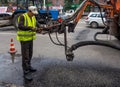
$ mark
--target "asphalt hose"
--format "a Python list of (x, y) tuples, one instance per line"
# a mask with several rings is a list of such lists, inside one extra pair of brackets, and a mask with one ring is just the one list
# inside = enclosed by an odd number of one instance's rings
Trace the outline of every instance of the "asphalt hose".
[(67, 50), (71, 52), (74, 50), (75, 50), (80, 47), (88, 45), (97, 45), (109, 47), (119, 50), (120, 50), (120, 47), (116, 45), (114, 45), (110, 43), (107, 41), (81, 41), (83, 42), (79, 42), (73, 45), (72, 45), (70, 49)]

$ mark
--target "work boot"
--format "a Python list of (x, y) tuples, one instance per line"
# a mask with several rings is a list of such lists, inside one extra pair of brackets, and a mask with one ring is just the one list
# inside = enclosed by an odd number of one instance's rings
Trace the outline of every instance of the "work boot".
[(36, 72), (37, 70), (32, 67), (30, 67), (29, 71), (32, 72)]
[(24, 76), (23, 76), (25, 80), (30, 81), (34, 80), (33, 79), (30, 73), (26, 73), (28, 74), (24, 74)]

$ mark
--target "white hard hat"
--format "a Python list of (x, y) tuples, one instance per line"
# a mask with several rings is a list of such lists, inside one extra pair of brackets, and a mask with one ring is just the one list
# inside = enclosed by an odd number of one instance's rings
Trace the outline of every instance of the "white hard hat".
[(37, 7), (35, 6), (32, 6), (28, 7), (28, 10), (32, 12), (34, 14), (38, 14)]

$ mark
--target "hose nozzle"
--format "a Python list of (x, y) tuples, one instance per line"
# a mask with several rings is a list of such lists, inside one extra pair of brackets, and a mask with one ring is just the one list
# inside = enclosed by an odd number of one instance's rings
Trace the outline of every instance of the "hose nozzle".
[(67, 61), (73, 61), (74, 56), (73, 52), (69, 51), (67, 51), (66, 56)]

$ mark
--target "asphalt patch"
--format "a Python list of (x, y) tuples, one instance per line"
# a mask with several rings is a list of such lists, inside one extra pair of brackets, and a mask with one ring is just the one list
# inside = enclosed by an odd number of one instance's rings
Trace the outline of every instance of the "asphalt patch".
[(34, 76), (34, 80), (33, 81), (29, 83), (25, 83), (25, 87), (120, 87), (120, 70), (116, 68), (107, 67), (105, 66), (95, 65), (89, 66), (89, 63), (88, 65), (80, 64), (76, 64), (75, 62), (71, 63), (62, 61), (63, 60), (59, 60), (59, 62), (52, 63), (48, 63), (48, 64), (42, 71), (40, 70), (33, 75)]
[(85, 40), (87, 37), (88, 33), (90, 33), (90, 30), (83, 30), (81, 31), (80, 31), (76, 38), (76, 40)]

